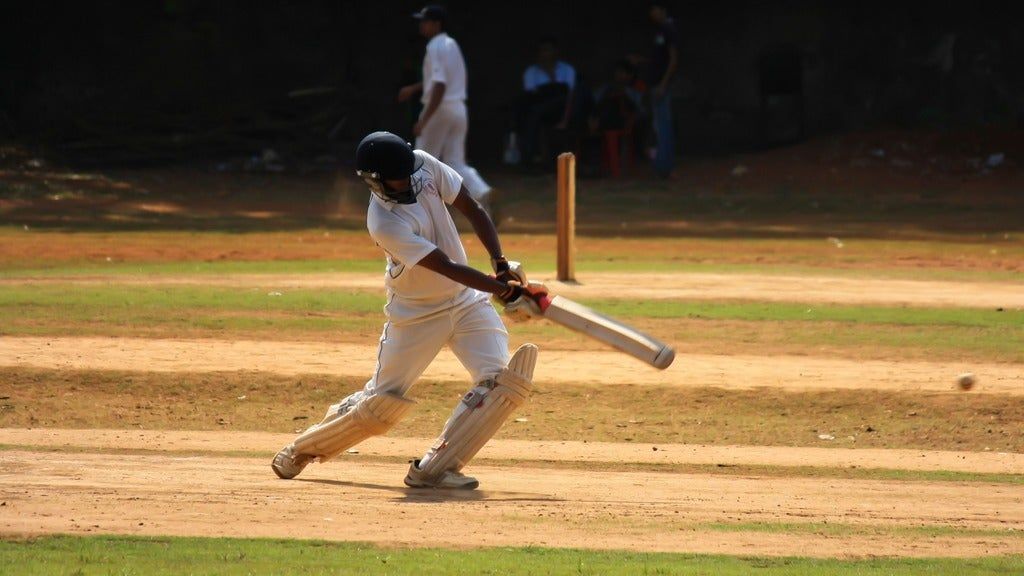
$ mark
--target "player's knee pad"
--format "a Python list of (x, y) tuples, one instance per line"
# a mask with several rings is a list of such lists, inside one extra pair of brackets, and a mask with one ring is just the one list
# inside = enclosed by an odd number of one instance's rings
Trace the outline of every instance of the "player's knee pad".
[(525, 344), (518, 349), (509, 362), (507, 367), (492, 380), (482, 383), (469, 392), (462, 400), (466, 407), (453, 417), (432, 448), (426, 461), (420, 468), (427, 477), (440, 475), (449, 470), (458, 471), (475, 456), (484, 445), (497, 431), (510, 414), (528, 398), (532, 389), (532, 381), (538, 350), (534, 344)]
[(322, 422), (301, 434), (294, 442), (294, 454), (313, 456), (324, 462), (336, 456), (345, 450), (372, 436), (383, 434), (401, 420), (415, 402), (397, 394), (383, 393), (366, 397), (333, 419)]

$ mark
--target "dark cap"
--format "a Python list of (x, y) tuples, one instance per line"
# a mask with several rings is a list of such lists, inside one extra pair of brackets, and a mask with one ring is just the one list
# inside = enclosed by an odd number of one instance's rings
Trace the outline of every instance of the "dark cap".
[(441, 21), (440, 22), (445, 21), (447, 14), (446, 9), (440, 5), (432, 4), (424, 7), (419, 11), (413, 14), (412, 13), (412, 18), (419, 20)]

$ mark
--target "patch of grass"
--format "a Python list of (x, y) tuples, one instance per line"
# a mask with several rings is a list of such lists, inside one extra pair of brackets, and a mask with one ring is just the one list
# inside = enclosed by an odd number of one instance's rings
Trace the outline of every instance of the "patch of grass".
[(25, 309), (33, 307), (42, 308), (62, 307), (64, 312), (74, 314), (79, 310), (88, 313), (110, 310), (172, 310), (185, 311), (190, 309), (209, 310), (312, 313), (317, 312), (380, 313), (386, 301), (382, 291), (333, 290), (286, 290), (282, 292), (271, 289), (247, 287), (161, 286), (156, 287), (108, 285), (94, 286), (43, 285), (24, 285), (0, 289), (0, 307)]
[(819, 534), (833, 536), (855, 536), (880, 535), (898, 537), (1001, 537), (1024, 538), (1024, 531), (1009, 529), (991, 529), (936, 525), (928, 526), (873, 525), (819, 522), (794, 523), (780, 522), (752, 522), (718, 523), (698, 523), (693, 528), (697, 530), (710, 530), (724, 532), (750, 532), (800, 534)]
[[(630, 299), (583, 302), (659, 336), (691, 352), (826, 354), (844, 357), (898, 359), (942, 357), (1024, 363), (1024, 311), (783, 303), (656, 300)], [(382, 292), (347, 289), (284, 289), (245, 287), (24, 284), (0, 288), (0, 335), (108, 335), (112, 336), (307, 339), (371, 343), (384, 323)], [(539, 322), (512, 326), (516, 339), (535, 339), (554, 349), (597, 349), (599, 344), (549, 323)]]
[(289, 291), (285, 294), (271, 289), (186, 286), (145, 287), (105, 286), (74, 287), (44, 285), (5, 288), (0, 290), (0, 333), (34, 335), (56, 334), (73, 335), (129, 335), (153, 337), (238, 337), (290, 333), (322, 338), (325, 332), (352, 332), (361, 335), (379, 331), (385, 320), (382, 312), (385, 301), (382, 293), (351, 291)]
[[(69, 309), (175, 309), (252, 310), (278, 312), (346, 312), (351, 313), (380, 312), (385, 301), (382, 290), (314, 289), (301, 288), (276, 290), (257, 287), (212, 287), (193, 285), (168, 286), (40, 284), (4, 286), (0, 293), (0, 307), (63, 307)], [(688, 318), (718, 320), (872, 323), (908, 326), (945, 326), (995, 328), (1011, 327), (1024, 330), (1024, 310), (1009, 309), (1002, 311), (983, 309), (944, 307), (933, 308), (919, 307), (790, 303), (782, 302), (734, 302), (634, 299), (583, 299), (583, 303), (616, 317), (668, 319)]]
[(894, 559), (840, 560), (785, 557), (777, 558), (539, 548), (493, 548), (466, 550), (386, 548), (369, 544), (295, 540), (158, 537), (51, 536), (24, 540), (0, 540), (0, 566), (17, 567), (18, 574), (143, 574), (147, 575), (180, 574), (187, 565), (189, 574), (305, 574), (414, 574), (418, 575), (489, 574), (573, 575), (588, 574), (713, 574), (723, 576), (758, 575), (773, 576), (810, 576), (845, 573), (863, 576), (940, 574), (989, 575), (1016, 573), (1024, 569), (1024, 556), (1000, 556), (966, 559)]
[(583, 301), (610, 315), (623, 317), (723, 319), (753, 321), (843, 322), (913, 326), (1009, 327), (1021, 330), (1021, 342), (1024, 343), (1024, 310), (1005, 310), (1001, 312), (995, 310), (942, 307), (938, 308), (887, 306), (788, 303), (784, 302), (731, 302), (631, 299)]
[[(604, 271), (635, 272), (684, 272), (828, 275), (880, 278), (971, 280), (1021, 282), (1024, 242), (1020, 234), (975, 235), (968, 238), (925, 240), (845, 239), (841, 249), (824, 236), (811, 238), (701, 237), (629, 237), (625, 232), (608, 235), (580, 236), (577, 246), (577, 269), (581, 273)], [(137, 232), (70, 232), (42, 231), (0, 226), (0, 277), (145, 274), (163, 275), (244, 273), (375, 272), (383, 269), (383, 255), (364, 230), (346, 230), (325, 228), (238, 233), (158, 230)], [(554, 270), (555, 237), (550, 234), (502, 233), (502, 241), (506, 254), (525, 263), (528, 271)], [(488, 268), (487, 255), (471, 233), (461, 236), (476, 267)]]
[[(331, 259), (250, 261), (106, 262), (55, 263), (45, 267), (34, 261), (0, 267), (0, 278), (43, 278), (109, 276), (113, 278), (126, 275), (176, 276), (185, 275), (353, 273), (384, 273), (384, 258), (361, 259)], [(632, 258), (617, 259), (595, 255), (576, 259), (577, 274), (584, 278), (587, 273), (684, 273), (830, 276), (898, 280), (944, 280), (964, 283), (979, 282), (1021, 282), (1021, 272), (1004, 270), (964, 270), (929, 268), (888, 269), (870, 268), (834, 268), (803, 264), (718, 263)], [(529, 270), (550, 271), (555, 269), (555, 260), (548, 254), (516, 256), (528, 262)], [(484, 258), (472, 258), (470, 264), (480, 270), (488, 270), (489, 262)]]
[[(1024, 396), (861, 390), (786, 392), (773, 389), (727, 390), (716, 388), (665, 388), (630, 385), (579, 385), (540, 386), (516, 415), (526, 422), (509, 422), (502, 428), (501, 437), (534, 440), (580, 440), (646, 443), (738, 444), (745, 445), (1024, 451)], [(315, 375), (289, 376), (261, 373), (172, 373), (42, 369), (7, 367), (0, 369), (6, 399), (0, 402), (0, 427), (120, 428), (272, 431), (292, 433), (318, 420), (327, 406), (364, 385), (365, 379)], [(465, 382), (419, 382), (410, 393), (419, 403), (393, 431), (395, 436), (434, 437), (467, 387)], [(836, 440), (820, 441), (818, 434), (831, 434)]]
[(114, 282), (117, 277), (127, 275), (166, 276), (188, 275), (211, 276), (234, 274), (294, 274), (317, 273), (365, 273), (380, 272), (382, 279), (386, 263), (382, 257), (371, 259), (338, 259), (254, 261), (186, 261), (164, 262), (85, 262), (66, 265), (60, 264), (49, 267), (22, 268), (12, 267), (0, 269), (0, 276), (9, 278), (97, 276), (110, 276)]

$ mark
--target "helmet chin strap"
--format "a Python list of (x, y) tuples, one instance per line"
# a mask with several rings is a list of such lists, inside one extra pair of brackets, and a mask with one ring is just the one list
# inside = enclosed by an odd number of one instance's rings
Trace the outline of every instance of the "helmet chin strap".
[(411, 204), (416, 203), (416, 198), (422, 189), (422, 178), (414, 175), (409, 178), (409, 187), (403, 190), (394, 190), (390, 189), (378, 173), (370, 173), (357, 171), (357, 175), (359, 175), (369, 187), (371, 192), (383, 201), (392, 203), (403, 204)]
[(409, 177), (409, 187), (403, 190), (397, 191), (389, 189), (387, 193), (391, 200), (399, 204), (411, 204), (416, 203), (418, 195), (422, 188), (422, 178), (413, 175)]

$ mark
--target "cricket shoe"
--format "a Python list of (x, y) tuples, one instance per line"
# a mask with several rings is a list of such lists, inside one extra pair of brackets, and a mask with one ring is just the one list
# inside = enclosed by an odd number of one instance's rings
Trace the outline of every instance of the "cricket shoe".
[(276, 454), (272, 462), (271, 467), (278, 477), (282, 479), (291, 479), (297, 476), (311, 462), (316, 458), (314, 456), (306, 455), (296, 455), (294, 452), (294, 446), (291, 443)]
[(410, 487), (415, 488), (457, 489), (468, 490), (476, 489), (479, 485), (478, 480), (455, 471), (445, 471), (439, 478), (428, 478), (426, 474), (418, 467), (420, 461), (416, 460), (411, 465), (408, 473), (404, 480), (405, 484)]

